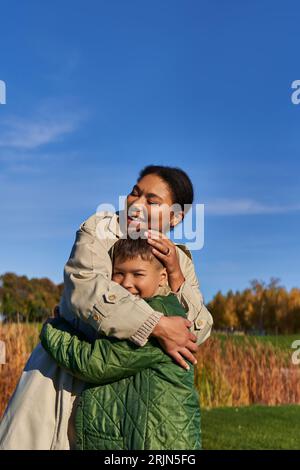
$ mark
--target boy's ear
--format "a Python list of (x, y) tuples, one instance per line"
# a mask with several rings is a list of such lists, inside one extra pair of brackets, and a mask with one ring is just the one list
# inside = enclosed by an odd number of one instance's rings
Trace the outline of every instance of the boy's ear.
[(161, 270), (160, 277), (160, 281), (159, 286), (163, 286), (166, 285), (168, 280), (166, 268), (164, 268)]

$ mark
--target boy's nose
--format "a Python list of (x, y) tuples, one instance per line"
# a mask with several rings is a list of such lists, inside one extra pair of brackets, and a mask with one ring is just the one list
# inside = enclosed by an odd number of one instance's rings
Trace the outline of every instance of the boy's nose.
[(128, 276), (126, 276), (125, 278), (124, 276), (122, 283), (121, 282), (122, 287), (123, 287), (129, 290), (129, 289), (134, 287), (132, 280), (132, 278)]

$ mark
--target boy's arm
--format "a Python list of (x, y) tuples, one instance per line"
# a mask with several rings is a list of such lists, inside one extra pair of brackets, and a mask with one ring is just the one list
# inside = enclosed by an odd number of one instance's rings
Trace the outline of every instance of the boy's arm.
[(120, 380), (126, 377), (134, 375), (141, 370), (161, 363), (172, 363), (172, 359), (166, 354), (162, 350), (159, 346), (156, 346), (156, 341), (152, 339), (142, 348), (129, 341), (103, 337), (98, 339), (93, 343), (82, 340), (78, 334), (67, 322), (59, 318), (46, 323), (43, 327), (40, 337), (42, 345), (55, 361), (62, 367), (68, 370), (71, 374), (84, 381), (100, 385)]
[(196, 345), (200, 345), (210, 336), (213, 323), (213, 319), (212, 316), (204, 304), (204, 300), (200, 290), (199, 282), (195, 272), (194, 266), (191, 254), (183, 244), (177, 250), (181, 269), (184, 276), (185, 280), (178, 291), (174, 292), (182, 306), (184, 307), (187, 313), (187, 319), (193, 323), (189, 330), (197, 337)]
[(117, 283), (111, 280), (112, 270), (112, 263), (108, 251), (111, 246), (111, 242), (107, 228), (112, 219), (110, 215), (104, 212), (93, 215), (80, 225), (69, 259), (64, 267), (64, 290), (60, 305), (61, 315), (68, 320), (70, 315), (75, 315), (88, 323), (97, 331), (109, 336), (113, 336), (120, 339), (129, 339), (138, 345), (143, 346), (147, 341), (149, 336), (161, 318), (162, 314), (153, 310), (143, 299), (138, 299)]

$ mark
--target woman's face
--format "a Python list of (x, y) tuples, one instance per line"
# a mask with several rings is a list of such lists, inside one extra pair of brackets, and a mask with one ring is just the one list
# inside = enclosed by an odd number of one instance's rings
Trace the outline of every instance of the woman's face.
[(127, 226), (136, 231), (150, 229), (157, 230), (161, 232), (165, 232), (169, 230), (169, 225), (176, 225), (173, 214), (170, 210), (173, 203), (172, 194), (167, 184), (158, 176), (154, 174), (151, 174), (144, 177), (134, 185), (131, 192), (127, 197)]

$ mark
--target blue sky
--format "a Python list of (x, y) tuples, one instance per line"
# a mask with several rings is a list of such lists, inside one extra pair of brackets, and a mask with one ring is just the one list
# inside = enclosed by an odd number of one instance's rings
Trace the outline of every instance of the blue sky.
[(299, 1), (277, 2), (267, 0), (241, 1), (164, 0), (56, 1), (47, 2), (10, 0), (1, 2), (0, 59), (0, 80), (6, 81), (7, 103), (0, 108), (0, 272), (12, 271), (32, 277), (48, 277), (57, 283), (62, 281), (63, 267), (69, 255), (77, 228), (103, 202), (117, 203), (118, 195), (128, 193), (142, 167), (151, 163), (183, 167), (190, 176), (196, 189), (196, 202), (205, 204), (205, 241), (203, 249), (192, 253), (204, 298), (208, 302), (218, 290), (226, 291), (246, 288), (253, 277), (267, 281), (271, 276), (278, 277), (287, 288), (299, 286), (300, 246), (300, 184), (300, 107), (291, 102), (291, 83), (300, 78), (299, 55)]

